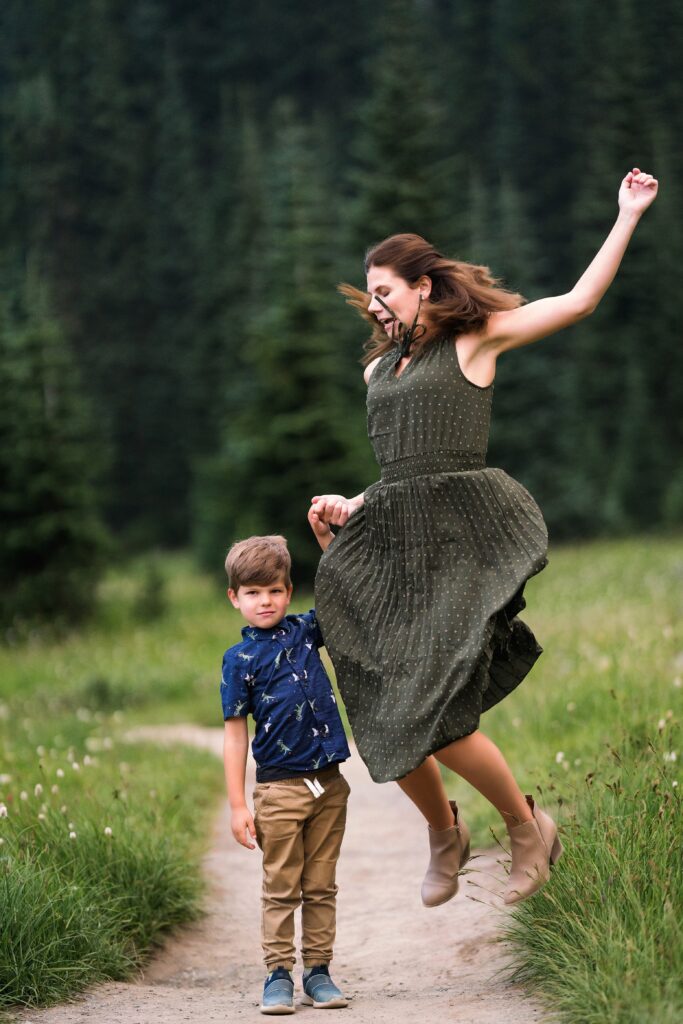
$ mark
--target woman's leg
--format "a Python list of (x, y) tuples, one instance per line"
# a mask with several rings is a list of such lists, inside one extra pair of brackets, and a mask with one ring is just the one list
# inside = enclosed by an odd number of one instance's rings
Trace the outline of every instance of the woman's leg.
[(436, 752), (435, 757), (477, 789), (500, 813), (508, 829), (532, 819), (533, 815), (502, 753), (493, 742), (478, 730)]
[(433, 756), (428, 756), (420, 767), (397, 781), (402, 790), (410, 798), (426, 819), (431, 828), (436, 831), (450, 828), (454, 822), (454, 818), (443, 783), (439, 766)]

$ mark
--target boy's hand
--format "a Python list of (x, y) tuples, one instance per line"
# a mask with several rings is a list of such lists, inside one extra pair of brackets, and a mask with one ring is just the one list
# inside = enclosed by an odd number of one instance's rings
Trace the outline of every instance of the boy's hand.
[(334, 534), (327, 523), (323, 522), (318, 513), (314, 510), (314, 506), (311, 506), (308, 511), (307, 518), (319, 544), (323, 551), (325, 551), (334, 538)]
[(255, 840), (256, 834), (253, 817), (246, 805), (244, 807), (232, 810), (231, 825), (232, 833), (237, 842), (249, 849), (255, 849), (255, 844), (250, 841), (250, 837)]

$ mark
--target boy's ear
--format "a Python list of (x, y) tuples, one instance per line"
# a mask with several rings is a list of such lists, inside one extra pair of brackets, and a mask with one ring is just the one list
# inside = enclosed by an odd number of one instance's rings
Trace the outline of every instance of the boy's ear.
[(231, 603), (232, 603), (233, 607), (238, 608), (239, 606), (237, 594), (233, 589), (229, 587), (226, 591), (227, 596)]

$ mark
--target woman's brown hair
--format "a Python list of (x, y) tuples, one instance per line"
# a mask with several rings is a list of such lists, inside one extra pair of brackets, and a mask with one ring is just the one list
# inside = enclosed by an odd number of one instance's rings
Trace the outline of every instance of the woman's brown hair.
[[(418, 234), (404, 233), (390, 236), (367, 251), (365, 259), (365, 273), (373, 266), (388, 267), (411, 285), (416, 285), (421, 277), (428, 276), (432, 283), (431, 295), (421, 310), (426, 329), (423, 336), (415, 341), (415, 357), (419, 356), (430, 341), (445, 335), (456, 337), (462, 333), (482, 331), (491, 312), (515, 308), (525, 301), (521, 295), (504, 289), (486, 267), (446, 258)], [(369, 294), (348, 284), (340, 284), (338, 290), (372, 327), (372, 334), (365, 344), (364, 365), (395, 348), (395, 341), (388, 337), (375, 316), (367, 311), (371, 300)]]

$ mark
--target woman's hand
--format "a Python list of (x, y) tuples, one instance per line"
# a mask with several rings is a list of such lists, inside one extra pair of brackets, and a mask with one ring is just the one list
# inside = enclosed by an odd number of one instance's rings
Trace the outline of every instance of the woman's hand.
[(317, 496), (312, 497), (311, 512), (315, 513), (322, 523), (344, 526), (350, 515), (360, 506), (357, 499), (348, 499), (343, 496), (334, 494), (327, 495)]
[(628, 172), (621, 184), (618, 197), (619, 208), (623, 211), (635, 213), (640, 216), (649, 207), (656, 197), (658, 189), (658, 181), (652, 175), (635, 168)]

